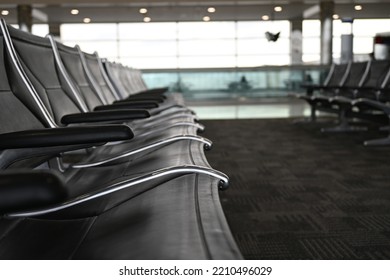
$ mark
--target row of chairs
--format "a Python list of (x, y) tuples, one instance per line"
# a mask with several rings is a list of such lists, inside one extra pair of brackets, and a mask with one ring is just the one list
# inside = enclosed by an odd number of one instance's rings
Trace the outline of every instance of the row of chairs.
[[(328, 113), (334, 113), (338, 114), (338, 120), (339, 124), (335, 127), (321, 129), (324, 132), (334, 132), (357, 131), (366, 130), (368, 127), (354, 125), (353, 120), (358, 119), (369, 121), (384, 125), (388, 125), (390, 118), (390, 79), (390, 61), (386, 60), (371, 60), (363, 62), (351, 62), (343, 64), (333, 64), (330, 69), (327, 76), (322, 85), (304, 85), (306, 92), (305, 94), (296, 94), (297, 97), (306, 101), (310, 105), (311, 111), (310, 121), (316, 121), (316, 111), (324, 111)], [(390, 144), (390, 129), (389, 136), (383, 139), (376, 139), (363, 142), (366, 146), (381, 145), (386, 145)], [(389, 125), (381, 128), (388, 130)]]
[(97, 54), (87, 54), (77, 47), (69, 47), (55, 41), (52, 36), (40, 37), (12, 28), (2, 19), (0, 23), (0, 166), (0, 259), (240, 259), (241, 255), (232, 237), (220, 204), (218, 191), (228, 188), (228, 176), (211, 168), (205, 156), (205, 151), (211, 148), (211, 141), (198, 135), (204, 128), (197, 120), (196, 115), (186, 107), (180, 94), (168, 93), (166, 88), (147, 89), (139, 71), (99, 58)]

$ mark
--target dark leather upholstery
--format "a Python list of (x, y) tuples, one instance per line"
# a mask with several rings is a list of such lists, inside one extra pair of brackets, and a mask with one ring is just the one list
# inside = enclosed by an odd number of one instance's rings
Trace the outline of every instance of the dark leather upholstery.
[(141, 119), (148, 118), (150, 115), (148, 111), (144, 110), (128, 109), (124, 109), (120, 108), (115, 110), (107, 110), (96, 112), (90, 112), (75, 114), (66, 115), (62, 117), (61, 122), (66, 125), (74, 123), (85, 123), (108, 122), (112, 121), (114, 122), (123, 121), (123, 122), (134, 119)]
[[(105, 105), (93, 89), (78, 61), (64, 58), (64, 63), (74, 79), (70, 84), (59, 72), (49, 40), (9, 28), (11, 37), (21, 69), (13, 59), (11, 48), (4, 52), (3, 37), (0, 44), (0, 110), (0, 150), (0, 211), (3, 215), (0, 219), (0, 259), (239, 259), (241, 256), (231, 235), (219, 203), (218, 190), (224, 177), (210, 168), (204, 154), (204, 142), (192, 139), (149, 148), (133, 154), (126, 153), (151, 143), (182, 135), (197, 136), (197, 126), (180, 125), (167, 129), (163, 128), (175, 123), (175, 114), (181, 110), (172, 109), (155, 116), (136, 121), (126, 121), (136, 129), (121, 124), (107, 125), (99, 123), (58, 128), (61, 120), (75, 118), (77, 122), (87, 122), (86, 118), (97, 118), (101, 121), (111, 121), (119, 114), (123, 120), (130, 116), (143, 117), (150, 115), (146, 110), (124, 110), (87, 112), (98, 105)], [(123, 155), (96, 166), (81, 168), (71, 164), (88, 163)], [(74, 85), (79, 90), (88, 110), (79, 102), (72, 89)], [(131, 139), (134, 131), (135, 137), (131, 140), (116, 142), (101, 147), (102, 142)], [(185, 117), (187, 121), (195, 125), (194, 119)], [(60, 45), (67, 52), (71, 49)], [(80, 150), (72, 153), (65, 153), (76, 149)], [(7, 171), (12, 167), (13, 173)]]
[(2, 214), (17, 211), (27, 210), (50, 205), (62, 202), (67, 198), (67, 192), (60, 177), (51, 172), (45, 171), (29, 171), (17, 171), (19, 172), (12, 171), (2, 172), (0, 175), (0, 214)]

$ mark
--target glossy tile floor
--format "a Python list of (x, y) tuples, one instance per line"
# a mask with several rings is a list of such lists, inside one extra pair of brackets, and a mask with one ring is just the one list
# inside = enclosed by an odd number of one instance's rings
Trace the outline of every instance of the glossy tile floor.
[(248, 100), (249, 99), (241, 100), (224, 100), (202, 101), (187, 101), (186, 104), (197, 113), (199, 119), (246, 119), (269, 118), (284, 118), (309, 116), (310, 112), (310, 107), (304, 101), (293, 98), (289, 98), (260, 98)]

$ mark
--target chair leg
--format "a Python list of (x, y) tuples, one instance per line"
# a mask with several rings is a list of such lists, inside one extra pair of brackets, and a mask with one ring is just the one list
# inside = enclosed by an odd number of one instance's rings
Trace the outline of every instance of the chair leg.
[[(384, 131), (388, 131), (388, 136), (384, 138), (369, 140), (363, 142), (364, 146), (381, 146), (390, 145), (390, 125), (382, 127), (378, 130)], [(390, 113), (388, 113), (389, 122), (390, 124)]]
[(383, 126), (378, 129), (381, 131), (389, 131), (390, 129), (390, 125), (386, 125), (388, 126)]
[(313, 103), (313, 105), (311, 105), (311, 109), (310, 122), (316, 122), (317, 118), (316, 113), (316, 107)]
[(340, 108), (339, 117), (339, 123), (337, 126), (328, 128), (323, 128), (322, 127), (321, 132), (327, 133), (325, 132), (351, 132), (366, 131), (369, 129), (366, 127), (358, 126), (350, 125), (350, 124), (347, 117), (347, 110), (349, 110), (349, 108), (342, 107)]
[(371, 140), (365, 141), (363, 142), (364, 146), (381, 146), (390, 145), (390, 134), (389, 136), (384, 138)]

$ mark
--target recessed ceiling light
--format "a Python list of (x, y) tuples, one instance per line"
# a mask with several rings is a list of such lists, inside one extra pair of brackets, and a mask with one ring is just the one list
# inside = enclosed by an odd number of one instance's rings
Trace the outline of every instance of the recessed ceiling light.
[(337, 20), (338, 19), (341, 17), (337, 14), (334, 14), (333, 17), (333, 19)]
[(151, 18), (149, 17), (144, 17), (143, 21), (146, 22), (150, 22), (151, 20)]
[(2, 10), (1, 12), (1, 16), (2, 15), (4, 16), (9, 15), (9, 11), (7, 10)]
[(362, 10), (363, 9), (361, 5), (355, 5), (354, 9), (358, 11)]
[(203, 21), (208, 22), (212, 19), (208, 16), (204, 16), (203, 19)]
[(139, 13), (144, 14), (145, 14), (149, 11), (145, 8), (141, 8), (139, 11)]
[(267, 15), (263, 15), (261, 18), (261, 19), (266, 21), (269, 20), (269, 16)]
[(83, 22), (86, 23), (90, 23), (91, 22), (91, 18), (86, 17), (86, 18), (83, 19)]
[(275, 8), (274, 6), (274, 11), (277, 12), (281, 12), (283, 10), (281, 6), (276, 6)]
[(73, 9), (69, 12), (73, 15), (75, 15), (79, 14), (79, 10), (77, 9)]
[(216, 9), (214, 7), (210, 7), (206, 10), (210, 13), (215, 13)]

